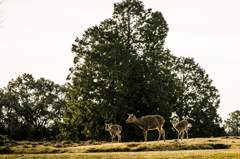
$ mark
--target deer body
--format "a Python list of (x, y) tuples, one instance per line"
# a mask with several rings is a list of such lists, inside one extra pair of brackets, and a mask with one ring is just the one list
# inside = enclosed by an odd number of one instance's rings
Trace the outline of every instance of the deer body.
[(109, 131), (110, 133), (112, 138), (112, 142), (116, 141), (115, 140), (115, 137), (117, 134), (118, 138), (118, 142), (121, 142), (121, 136), (122, 126), (118, 125), (112, 125), (112, 123), (110, 124), (105, 123), (105, 131)]
[(143, 131), (144, 140), (147, 141), (147, 136), (148, 130), (153, 130), (157, 129), (159, 131), (159, 135), (158, 140), (158, 142), (161, 136), (161, 133), (163, 133), (163, 137), (165, 142), (165, 132), (162, 127), (165, 121), (163, 117), (159, 115), (150, 115), (144, 116), (140, 118), (136, 118), (136, 116), (132, 114), (128, 114), (129, 116), (129, 117), (126, 121), (126, 123), (133, 123), (139, 126)]
[(173, 125), (173, 126), (178, 132), (178, 141), (179, 139), (179, 135), (181, 137), (181, 141), (182, 140), (184, 136), (184, 132), (185, 130), (187, 137), (187, 141), (188, 139), (188, 122), (185, 120), (180, 121), (182, 122), (178, 122), (178, 120), (176, 121), (170, 121)]

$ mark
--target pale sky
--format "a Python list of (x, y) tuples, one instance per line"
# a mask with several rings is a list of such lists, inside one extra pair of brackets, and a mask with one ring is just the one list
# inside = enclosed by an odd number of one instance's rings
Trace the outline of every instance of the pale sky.
[[(4, 21), (0, 30), (0, 88), (5, 87), (11, 79), (15, 79), (24, 73), (32, 74), (35, 79), (42, 77), (53, 81), (58, 84), (64, 84), (69, 73), (68, 69), (73, 66), (73, 59), (74, 55), (71, 52), (71, 46), (74, 42), (76, 36), (81, 37), (84, 31), (88, 28), (98, 24), (102, 21), (112, 16), (114, 2), (121, 2), (121, 0), (22, 0), (4, 0), (0, 7), (0, 19)], [(236, 110), (240, 110), (239, 98), (240, 78), (240, 0), (143, 0), (146, 9), (151, 8), (155, 11), (161, 11), (169, 26), (169, 32), (166, 40), (165, 47), (170, 49), (172, 54), (176, 56), (193, 57), (195, 61), (203, 68), (213, 81), (213, 84), (219, 91), (221, 101), (218, 113), (224, 120), (228, 118), (228, 114)]]

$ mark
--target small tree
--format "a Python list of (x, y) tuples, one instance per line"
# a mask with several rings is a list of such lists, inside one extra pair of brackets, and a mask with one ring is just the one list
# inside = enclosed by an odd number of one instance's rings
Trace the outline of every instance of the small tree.
[(224, 127), (228, 134), (232, 136), (240, 136), (240, 110), (237, 110), (233, 112), (228, 115), (229, 117), (230, 118), (226, 118), (228, 119), (224, 121)]
[(210, 79), (208, 74), (206, 74), (205, 70), (200, 67), (198, 63), (195, 63), (194, 58), (188, 58), (180, 57), (176, 58), (174, 70), (179, 80), (178, 80), (176, 89), (178, 97), (177, 103), (174, 109), (176, 113), (180, 120), (185, 119), (190, 123), (191, 127), (189, 132), (192, 137), (202, 137), (217, 136), (221, 136), (225, 134), (224, 129), (220, 127), (222, 120), (217, 113), (217, 109), (219, 108), (220, 100), (220, 96), (216, 87), (212, 86), (212, 80)]

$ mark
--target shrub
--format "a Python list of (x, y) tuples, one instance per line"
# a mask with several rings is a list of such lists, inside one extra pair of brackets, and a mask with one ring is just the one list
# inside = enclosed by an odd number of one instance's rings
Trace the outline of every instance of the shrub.
[(4, 135), (0, 134), (0, 140), (9, 140), (7, 136), (8, 135)]

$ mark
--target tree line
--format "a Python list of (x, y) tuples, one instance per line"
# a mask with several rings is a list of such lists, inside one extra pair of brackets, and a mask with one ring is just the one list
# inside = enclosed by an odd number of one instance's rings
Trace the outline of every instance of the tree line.
[[(224, 128), (220, 126), (222, 120), (217, 111), (220, 105), (220, 96), (217, 89), (212, 85), (212, 81), (207, 73), (195, 62), (193, 58), (177, 57), (171, 54), (170, 50), (164, 48), (164, 44), (169, 28), (161, 12), (154, 12), (150, 9), (145, 9), (141, 1), (135, 0), (126, 0), (118, 3), (114, 3), (114, 10), (111, 18), (106, 19), (99, 24), (91, 27), (86, 30), (81, 38), (76, 37), (75, 41), (72, 45), (72, 52), (75, 56), (73, 60), (74, 64), (70, 69), (66, 84), (61, 86), (43, 78), (36, 80), (29, 74), (24, 74), (16, 79), (9, 82), (7, 87), (0, 89), (0, 101), (1, 109), (0, 134), (6, 134), (11, 138), (17, 140), (40, 140), (44, 139), (51, 140), (71, 140), (75, 141), (91, 139), (100, 140), (110, 140), (109, 135), (104, 129), (105, 123), (111, 123), (121, 125), (123, 129), (122, 136), (122, 141), (137, 141), (142, 140), (142, 131), (136, 126), (130, 124), (126, 124), (127, 113), (135, 114), (138, 117), (154, 114), (158, 114), (164, 117), (165, 123), (163, 127), (166, 132), (166, 139), (174, 138), (176, 134), (172, 127), (170, 120), (174, 119), (187, 120), (189, 124), (189, 137), (198, 137), (221, 136), (226, 135)], [(149, 140), (155, 140), (158, 132), (153, 131), (147, 135)]]
[(1, 109), (0, 128), (1, 134), (5, 135), (7, 134), (10, 139), (21, 140), (54, 140), (59, 133), (58, 123), (62, 120), (62, 115), (66, 108), (66, 102), (65, 87), (60, 85), (56, 84), (52, 81), (42, 78), (35, 80), (32, 75), (24, 73), (15, 80), (11, 80), (6, 87), (0, 90), (0, 101)]

